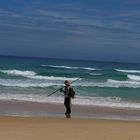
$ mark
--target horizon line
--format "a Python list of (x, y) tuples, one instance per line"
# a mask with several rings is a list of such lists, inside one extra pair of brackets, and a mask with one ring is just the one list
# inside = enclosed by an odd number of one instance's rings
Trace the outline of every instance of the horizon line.
[(120, 63), (135, 64), (140, 64), (139, 62), (133, 62), (119, 61), (115, 61), (103, 60), (99, 60), (85, 59), (77, 59), (65, 58), (61, 58), (49, 57), (41, 56), (43, 57), (39, 56), (30, 56), (16, 55), (12, 55), (0, 54), (0, 56), (5, 57), (12, 57), (27, 58), (34, 58), (38, 59), (36, 58), (41, 59), (53, 59), (64, 60), (79, 61), (91, 61), (105, 63)]

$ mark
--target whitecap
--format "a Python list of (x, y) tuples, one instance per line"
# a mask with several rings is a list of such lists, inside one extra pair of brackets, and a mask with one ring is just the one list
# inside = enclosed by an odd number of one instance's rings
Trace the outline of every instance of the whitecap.
[(128, 70), (117, 69), (115, 70), (119, 72), (130, 73), (140, 73), (140, 70)]
[(91, 70), (89, 71), (94, 70), (101, 70), (99, 69), (98, 69), (90, 67), (78, 67), (70, 66), (72, 67), (68, 66), (64, 66), (60, 65), (61, 66), (55, 65), (40, 65), (43, 67), (50, 67), (54, 68), (67, 69), (78, 69)]
[(13, 79), (0, 79), (0, 84), (1, 86), (14, 87), (21, 87), (25, 88), (30, 87), (46, 87), (58, 85), (56, 86), (61, 85), (63, 85), (61, 83), (53, 82), (44, 82), (29, 80), (23, 80), (15, 79), (17, 80)]
[(110, 84), (110, 86), (116, 87), (120, 88), (118, 87), (124, 87), (135, 88), (139, 88), (140, 86), (140, 82), (136, 81), (131, 81), (125, 80), (127, 81), (122, 81), (110, 79), (107, 80), (108, 84)]
[(28, 78), (34, 79), (38, 79), (42, 80), (40, 79), (45, 80), (66, 80), (73, 81), (80, 78), (75, 77), (69, 78), (71, 77), (62, 77), (48, 76), (37, 75), (36, 72), (27, 70), (25, 71), (17, 70), (13, 69), (15, 70), (0, 70), (2, 73), (10, 75), (21, 76)]
[(78, 69), (78, 67), (74, 67), (64, 66), (50, 65), (40, 65), (43, 67), (50, 67), (54, 68), (67, 69)]
[(139, 81), (140, 81), (140, 76), (136, 75), (132, 75), (128, 74), (127, 76), (130, 80)]
[(40, 79), (45, 80), (62, 80), (62, 81), (66, 80), (73, 81), (79, 78), (74, 78), (64, 77), (60, 77), (48, 76), (44, 76), (36, 75), (34, 76), (28, 76), (26, 77), (34, 79), (38, 79), (42, 80)]
[(25, 76), (33, 76), (37, 74), (33, 71), (28, 71), (30, 70), (23, 71), (14, 69), (12, 70), (0, 70), (2, 73), (10, 75), (14, 75)]

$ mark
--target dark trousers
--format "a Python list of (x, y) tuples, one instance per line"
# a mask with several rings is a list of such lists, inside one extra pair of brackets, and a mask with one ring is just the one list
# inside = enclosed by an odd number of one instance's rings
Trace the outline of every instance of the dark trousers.
[(64, 104), (66, 108), (66, 113), (64, 113), (70, 115), (71, 113), (71, 104), (70, 106), (71, 102), (71, 98), (65, 98), (64, 103)]

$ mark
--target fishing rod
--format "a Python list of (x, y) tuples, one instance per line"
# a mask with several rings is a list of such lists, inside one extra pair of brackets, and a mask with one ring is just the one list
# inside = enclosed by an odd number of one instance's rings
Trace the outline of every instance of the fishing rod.
[[(81, 78), (77, 78), (77, 79), (70, 82), (70, 84), (71, 84), (83, 78), (92, 73), (91, 71), (90, 73), (88, 73), (82, 77)], [(47, 95), (50, 96), (54, 94), (60, 90), (60, 89), (64, 88), (64, 86), (60, 88), (49, 94)]]

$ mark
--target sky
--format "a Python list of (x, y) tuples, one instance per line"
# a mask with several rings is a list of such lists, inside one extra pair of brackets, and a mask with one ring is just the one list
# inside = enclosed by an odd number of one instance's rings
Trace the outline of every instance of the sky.
[(70, 59), (97, 60), (102, 61), (129, 62), (135, 62), (140, 63), (140, 0), (0, 0), (0, 54), (3, 55), (29, 56), (34, 57), (66, 58)]

